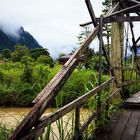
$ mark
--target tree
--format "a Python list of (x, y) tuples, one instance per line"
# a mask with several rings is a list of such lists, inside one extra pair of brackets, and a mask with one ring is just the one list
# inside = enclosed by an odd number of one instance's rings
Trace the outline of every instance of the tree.
[(21, 76), (21, 79), (23, 82), (32, 83), (32, 79), (33, 79), (32, 75), (32, 71), (33, 71), (32, 67), (28, 65), (25, 65), (23, 73)]
[[(106, 39), (107, 43), (106, 46), (108, 54), (109, 55), (110, 42), (111, 30), (111, 24), (105, 24), (105, 26), (103, 28), (103, 35)], [(102, 12), (104, 16), (105, 15), (106, 15), (110, 8), (111, 8), (112, 4), (112, 0), (105, 0), (102, 2), (103, 8)]]
[(34, 59), (30, 56), (22, 56), (20, 60), (21, 62), (22, 63), (26, 65), (34, 61)]
[(3, 49), (2, 52), (2, 57), (8, 59), (12, 58), (11, 57), (11, 51), (8, 49)]
[(82, 44), (87, 37), (89, 36), (92, 31), (91, 25), (90, 27), (89, 25), (84, 27), (83, 28), (83, 29), (79, 35), (77, 37), (80, 45), (81, 44)]
[(43, 55), (50, 56), (50, 55), (47, 48), (36, 48), (31, 50), (30, 49), (30, 53), (31, 57), (35, 59), (36, 60), (39, 56)]
[(52, 58), (50, 56), (42, 55), (37, 58), (37, 62), (46, 64), (50, 64), (50, 66), (53, 62)]
[(29, 51), (27, 47), (26, 46), (16, 45), (15, 48), (15, 50), (12, 54), (12, 60), (15, 62), (20, 61), (21, 57), (27, 55), (29, 55)]

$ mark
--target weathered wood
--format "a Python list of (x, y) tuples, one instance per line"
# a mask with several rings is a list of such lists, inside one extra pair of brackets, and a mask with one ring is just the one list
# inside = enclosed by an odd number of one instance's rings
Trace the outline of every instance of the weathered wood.
[[(90, 0), (85, 0), (87, 7), (89, 12), (94, 26), (97, 26), (97, 23), (95, 15), (91, 4)], [(110, 62), (105, 49), (104, 42), (102, 42), (102, 46), (103, 52), (107, 62), (108, 66), (111, 67)], [(111, 71), (111, 75), (114, 76), (114, 73), (112, 69), (109, 71)], [(100, 39), (99, 34), (98, 32), (98, 37), (100, 41)]]
[[(101, 15), (100, 20), (100, 22), (99, 26), (100, 24), (99, 37), (99, 41), (100, 39), (99, 46), (99, 55), (98, 70), (99, 74), (98, 75), (98, 85), (99, 87), (102, 82), (102, 53), (103, 39), (103, 18)], [(101, 118), (101, 112), (99, 111), (101, 106), (101, 101), (99, 100), (101, 100), (100, 96), (101, 92), (98, 92), (97, 97), (98, 97), (97, 100), (97, 113), (98, 111), (97, 116), (97, 120), (100, 120)]]
[(102, 81), (101, 82), (102, 78), (101, 80), (102, 76), (102, 53), (103, 39), (103, 16), (101, 16), (100, 18), (100, 22), (99, 26), (100, 24), (99, 37), (99, 41), (100, 39), (99, 44), (99, 56), (98, 69), (99, 74), (98, 77), (98, 85), (100, 85)]
[[(119, 23), (115, 22), (113, 24), (112, 22), (111, 37), (111, 42), (110, 59), (112, 67), (122, 67), (123, 55), (123, 50), (124, 46), (123, 48), (124, 42), (123, 44), (124, 38), (124, 28), (123, 23)], [(117, 85), (121, 83), (122, 83), (122, 71), (120, 70), (114, 70), (114, 75), (116, 76), (117, 84)], [(108, 16), (108, 17), (112, 17), (110, 16), (114, 14), (117, 12), (114, 12), (114, 13)], [(113, 87), (114, 89), (116, 88), (114, 87)], [(114, 2), (116, 2), (115, 0)]]
[(109, 102), (111, 102), (115, 96), (117, 96), (121, 89), (119, 88), (117, 88), (108, 98)]
[(133, 49), (136, 45), (140, 39), (140, 35), (137, 40), (135, 42), (131, 48)]
[(119, 7), (120, 9), (120, 2), (117, 2), (111, 9), (111, 11), (107, 12), (106, 16), (109, 15), (110, 15), (115, 12), (118, 11)]
[(136, 8), (140, 7), (140, 4), (139, 4), (132, 6), (121, 10), (113, 13), (107, 16), (104, 17), (112, 17), (116, 15), (123, 14), (121, 13), (126, 13), (136, 9)]
[(128, 80), (130, 81), (125, 81), (118, 85), (118, 87), (126, 86), (132, 84), (139, 84), (140, 82), (140, 80)]
[(95, 118), (97, 115), (97, 111), (93, 112), (92, 114), (83, 125), (80, 130), (81, 133), (84, 132), (84, 131)]
[(135, 140), (139, 140), (140, 138), (140, 118), (137, 126), (137, 128), (135, 136)]
[(82, 103), (89, 99), (89, 98), (93, 96), (98, 92), (100, 91), (111, 83), (114, 79), (113, 77), (107, 81), (103, 83), (99, 86), (98, 86), (92, 90), (80, 97), (70, 103), (66, 105), (60, 109), (52, 113), (52, 114), (42, 118), (41, 120), (40, 118), (40, 122), (35, 128), (35, 129), (30, 132), (24, 137), (23, 136), (23, 140), (28, 140), (28, 139), (33, 137), (35, 133), (37, 136), (38, 130), (45, 128), (48, 125), (54, 122), (58, 119), (60, 118), (69, 112), (73, 109), (80, 105)]
[(127, 108), (140, 108), (140, 92), (139, 92), (135, 94), (129, 98), (124, 102), (124, 107)]
[(121, 138), (123, 140), (134, 140), (137, 127), (138, 122), (140, 118), (140, 112), (138, 111), (133, 111), (131, 116), (127, 123), (127, 126)]
[(136, 0), (127, 0), (136, 4), (140, 4), (140, 2)]
[(127, 124), (128, 121), (131, 116), (132, 112), (130, 111), (124, 111), (123, 115), (122, 116), (117, 124), (113, 130), (113, 131), (109, 139), (107, 140), (121, 140), (122, 135), (125, 128), (126, 128)]
[(69, 65), (69, 66), (65, 68), (63, 67), (60, 71), (58, 76), (52, 85), (48, 88), (48, 86), (45, 86), (47, 87), (43, 89), (43, 95), (40, 99), (35, 105), (32, 109), (23, 120), (19, 125), (14, 131), (10, 137), (9, 140), (16, 140), (22, 137), (32, 128), (35, 123), (40, 117), (43, 114), (47, 107), (48, 106), (50, 105), (52, 98), (54, 98), (57, 94), (58, 92), (64, 84), (71, 74), (74, 69), (77, 65), (77, 59), (73, 59)]
[[(130, 21), (135, 22), (140, 21), (140, 16), (132, 16), (128, 17), (122, 16), (115, 16), (111, 17), (104, 17), (103, 21), (104, 25), (105, 23), (118, 22), (132, 22)], [(96, 18), (97, 22), (99, 22), (100, 18)]]
[(80, 128), (80, 106), (77, 106), (75, 112), (75, 130), (74, 134), (75, 132), (74, 136), (74, 140), (81, 140), (81, 138), (82, 132), (81, 134), (79, 130)]
[[(107, 12), (107, 15), (111, 14), (115, 11), (119, 9), (119, 2)], [(89, 21), (91, 22), (87, 22), (79, 25), (82, 26), (80, 27), (86, 26), (94, 23), (92, 22), (94, 21)], [(96, 18), (97, 22), (99, 22), (99, 18)]]
[[(72, 56), (70, 56), (69, 60), (65, 63), (64, 67), (67, 67), (71, 62), (74, 58), (79, 58), (88, 47), (89, 45), (96, 36), (98, 33), (99, 29), (99, 25), (98, 25), (89, 36), (80, 47), (80, 48), (77, 49)], [(60, 70), (56, 75), (48, 84), (45, 88), (45, 89), (49, 89), (52, 84), (58, 79), (59, 75), (61, 75), (62, 71)], [(43, 95), (44, 93), (42, 90), (37, 97), (33, 100), (33, 103), (37, 103)]]
[(91, 43), (98, 33), (99, 29), (99, 25), (97, 25), (93, 31), (85, 41), (80, 47), (81, 48), (78, 48), (70, 58), (65, 64), (64, 67), (67, 67), (69, 64), (73, 59), (78, 57), (79, 55), (79, 58), (88, 47), (90, 43)]

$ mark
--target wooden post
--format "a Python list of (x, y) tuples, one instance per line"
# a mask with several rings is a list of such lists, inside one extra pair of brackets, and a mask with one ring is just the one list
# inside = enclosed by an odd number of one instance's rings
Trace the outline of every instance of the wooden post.
[(79, 129), (80, 125), (80, 106), (77, 106), (75, 112), (75, 129), (74, 140), (82, 140), (82, 133), (81, 135), (79, 130), (81, 129)]
[[(112, 25), (111, 38), (112, 36), (111, 41), (111, 50), (110, 50), (111, 52), (110, 59), (112, 67), (122, 67), (123, 63), (123, 46), (124, 42), (123, 44), (124, 35), (123, 37), (124, 29), (123, 23), (119, 22), (113, 22)], [(120, 70), (116, 70), (115, 68), (114, 73), (114, 74), (118, 84), (119, 86), (122, 82), (123, 74), (121, 68)], [(117, 3), (117, 0), (114, 0), (113, 3), (113, 5)], [(116, 85), (113, 85), (113, 89), (115, 89)]]
[[(98, 86), (100, 86), (102, 82), (102, 53), (103, 39), (103, 16), (101, 16), (100, 19), (100, 23), (99, 38), (99, 42), (100, 40), (99, 45), (99, 65), (98, 69), (99, 73), (98, 78)], [(98, 92), (97, 97), (97, 106), (98, 104), (97, 109), (97, 121), (101, 120), (101, 99), (100, 98), (101, 92)], [(97, 128), (101, 128), (100, 127), (97, 122)]]

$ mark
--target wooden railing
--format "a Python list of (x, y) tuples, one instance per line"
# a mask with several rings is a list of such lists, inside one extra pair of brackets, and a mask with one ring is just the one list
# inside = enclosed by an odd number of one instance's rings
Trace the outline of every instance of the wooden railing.
[[(80, 127), (79, 116), (80, 118), (80, 105), (85, 102), (92, 97), (105, 88), (109, 86), (110, 83), (114, 81), (114, 77), (112, 77), (112, 78), (103, 83), (87, 93), (73, 101), (61, 108), (54, 112), (50, 115), (40, 118), (39, 122), (38, 123), (35, 128), (31, 131), (25, 136), (20, 140), (27, 140), (40, 137), (45, 128), (46, 127), (50, 125), (54, 122), (56, 121), (65, 115), (70, 112), (71, 112), (74, 108), (77, 115), (75, 115), (75, 135), (72, 137), (75, 139), (81, 138), (83, 132), (89, 125), (98, 115), (101, 111), (101, 109), (102, 107), (106, 106), (110, 106), (108, 104), (113, 98), (115, 96), (119, 93), (120, 89), (119, 88), (112, 92), (112, 94), (108, 95), (107, 99), (105, 100), (103, 104), (102, 104), (100, 109), (98, 108), (97, 109), (98, 111), (96, 111), (92, 113), (92, 114), (84, 124)], [(98, 112), (99, 110), (100, 110), (100, 112)]]
[[(128, 83), (124, 83), (127, 81), (125, 81), (119, 85), (115, 77), (114, 71), (111, 67), (111, 64), (105, 50), (105, 48), (103, 40), (103, 25), (105, 24), (104, 20), (106, 18), (112, 19), (112, 18), (120, 13), (122, 13), (128, 11), (133, 10), (136, 8), (140, 7), (140, 5), (133, 6), (130, 8), (123, 9), (118, 12), (115, 10), (119, 9), (120, 5), (118, 2), (107, 14), (103, 19), (102, 15), (99, 22), (95, 16), (90, 0), (85, 0), (87, 7), (89, 11), (92, 22), (95, 28), (89, 36), (85, 41), (74, 53), (61, 69), (56, 75), (41, 92), (35, 99), (33, 102), (35, 104), (31, 110), (19, 125), (10, 136), (9, 140), (27, 140), (35, 139), (41, 136), (45, 128), (46, 127), (65, 115), (69, 112), (74, 109), (76, 110), (75, 121), (75, 130), (74, 139), (77, 139), (81, 136), (78, 134), (81, 134), (95, 118), (100, 119), (101, 112), (102, 112), (101, 108), (104, 106), (108, 106), (109, 102), (114, 96), (120, 92), (122, 95), (121, 91), (121, 87), (126, 85), (133, 81), (132, 80), (131, 78)], [(78, 61), (80, 57), (84, 54), (90, 44), (96, 36), (99, 38), (99, 69), (98, 86), (94, 89), (85, 94), (72, 102), (61, 108), (55, 112), (54, 112), (50, 115), (42, 118), (42, 115), (49, 106), (54, 98), (56, 97), (58, 93), (72, 73), (78, 64)], [(93, 112), (91, 116), (87, 120), (81, 127), (79, 127), (80, 121), (79, 123), (80, 109), (80, 105), (84, 102), (88, 100), (90, 98), (95, 95), (96, 93), (99, 98), (96, 99), (98, 99), (97, 111)], [(102, 63), (102, 51), (106, 59), (108, 66), (109, 68), (110, 66), (111, 79), (103, 83), (101, 78), (102, 76), (102, 67), (101, 69)], [(108, 95), (108, 97), (105, 102), (101, 104), (100, 99), (100, 95), (103, 93), (99, 92), (110, 85), (109, 84), (114, 81), (116, 85), (115, 91), (112, 91), (112, 95)]]
[(118, 69), (120, 72), (120, 69), (123, 73), (123, 82), (118, 85), (118, 87), (126, 86), (134, 83), (137, 83), (135, 84), (140, 83), (140, 70), (139, 72), (136, 68), (124, 67), (123, 68), (117, 67), (113, 67), (113, 70), (117, 71)]

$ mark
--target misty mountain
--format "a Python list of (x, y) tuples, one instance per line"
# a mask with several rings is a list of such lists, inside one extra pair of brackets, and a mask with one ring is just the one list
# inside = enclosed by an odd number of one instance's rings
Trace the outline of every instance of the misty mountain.
[(9, 33), (4, 31), (4, 30), (0, 28), (0, 51), (6, 48), (7, 49), (14, 50), (14, 46), (17, 44), (24, 45), (28, 48), (31, 49), (36, 48), (40, 48), (43, 46), (39, 45), (39, 44), (36, 40), (29, 32), (25, 31), (23, 27), (21, 27), (16, 31), (16, 35), (14, 34)]

